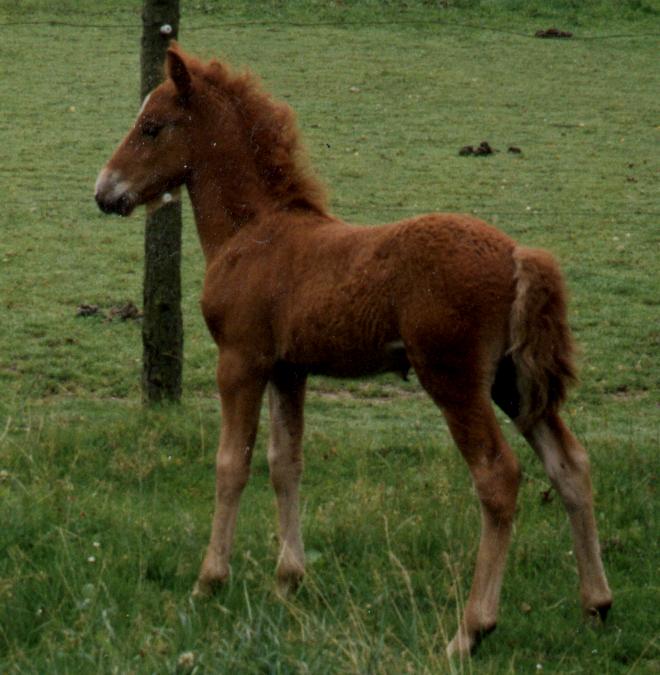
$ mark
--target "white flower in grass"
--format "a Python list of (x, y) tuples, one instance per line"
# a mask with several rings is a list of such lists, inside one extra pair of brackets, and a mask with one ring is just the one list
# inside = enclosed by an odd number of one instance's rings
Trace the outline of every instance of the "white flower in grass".
[(91, 564), (95, 563), (96, 561), (96, 557), (92, 555), (87, 558), (87, 562)]
[(195, 655), (193, 651), (188, 651), (180, 654), (177, 661), (177, 671), (187, 673), (192, 671), (195, 665)]

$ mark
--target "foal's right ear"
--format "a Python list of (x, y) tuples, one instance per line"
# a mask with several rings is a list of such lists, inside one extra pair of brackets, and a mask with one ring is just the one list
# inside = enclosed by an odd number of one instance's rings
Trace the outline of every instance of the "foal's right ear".
[(167, 51), (167, 70), (169, 77), (173, 80), (180, 95), (184, 98), (188, 98), (192, 92), (192, 80), (183, 56), (176, 46), (170, 47)]

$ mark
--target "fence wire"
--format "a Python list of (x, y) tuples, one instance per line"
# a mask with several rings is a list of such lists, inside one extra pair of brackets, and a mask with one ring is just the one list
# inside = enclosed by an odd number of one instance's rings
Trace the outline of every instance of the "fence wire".
[[(528, 39), (540, 39), (533, 33), (528, 33), (480, 24), (450, 21), (443, 19), (406, 19), (346, 21), (342, 20), (300, 21), (268, 19), (258, 20), (232, 20), (200, 25), (186, 23), (182, 32), (209, 30), (217, 30), (225, 28), (239, 28), (262, 27), (317, 28), (330, 27), (345, 28), (411, 26), (427, 26), (432, 25), (502, 34)], [(42, 20), (8, 21), (0, 22), (0, 28), (45, 26), (84, 29), (123, 30), (140, 29), (141, 25), (138, 20), (128, 23), (85, 23), (53, 19)], [(660, 38), (660, 31), (650, 33), (623, 33), (599, 35), (572, 35), (568, 40), (587, 41), (594, 41), (616, 39), (635, 39)]]

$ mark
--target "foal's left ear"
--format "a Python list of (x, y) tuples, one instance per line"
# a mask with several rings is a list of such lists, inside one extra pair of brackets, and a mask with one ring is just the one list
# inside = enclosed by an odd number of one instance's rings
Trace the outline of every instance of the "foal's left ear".
[(167, 54), (167, 71), (170, 77), (174, 82), (180, 95), (185, 98), (188, 98), (192, 92), (192, 80), (183, 56), (175, 45), (168, 49)]

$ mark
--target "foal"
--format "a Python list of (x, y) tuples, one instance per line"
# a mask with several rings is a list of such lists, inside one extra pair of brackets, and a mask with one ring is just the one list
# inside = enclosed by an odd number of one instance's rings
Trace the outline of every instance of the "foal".
[(195, 589), (201, 595), (227, 579), (239, 498), (248, 478), (262, 397), (268, 388), (271, 422), (268, 462), (278, 507), (281, 547), (277, 567), (279, 583), (294, 587), (304, 574), (304, 555), (299, 522), (298, 495), (302, 466), (303, 407), (307, 374), (318, 373), (351, 378), (390, 370), (404, 375), (412, 366), (421, 384), (444, 413), (452, 435), (468, 465), (481, 503), (482, 529), (472, 586), (460, 624), (447, 652), (467, 654), (481, 636), (494, 628), (520, 478), (519, 464), (499, 429), (490, 399), (507, 413), (539, 456), (570, 517), (584, 612), (605, 618), (612, 601), (600, 556), (587, 454), (557, 413), (574, 375), (572, 344), (566, 318), (565, 289), (555, 260), (546, 252), (522, 247), (486, 223), (466, 215), (431, 214), (373, 228), (350, 226), (328, 213), (322, 188), (307, 170), (291, 108), (268, 97), (250, 74), (237, 75), (222, 63), (201, 64), (173, 45), (167, 53), (168, 79), (149, 95), (134, 125), (98, 177), (95, 197), (102, 211), (127, 215), (139, 204), (170, 200), (168, 191), (187, 186), (206, 263), (201, 309), (220, 353), (217, 376), (222, 408), (222, 430), (216, 465), (216, 498), (210, 540)]

